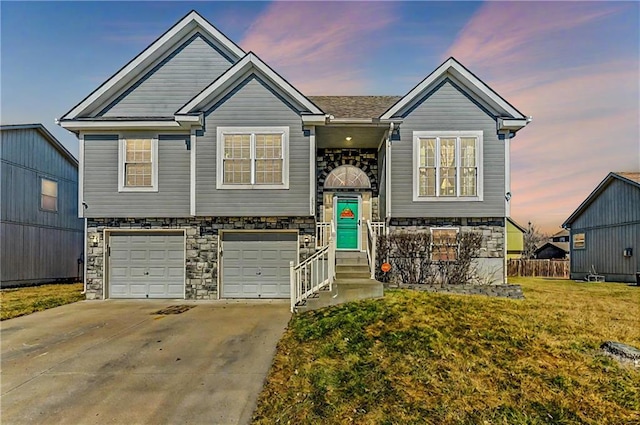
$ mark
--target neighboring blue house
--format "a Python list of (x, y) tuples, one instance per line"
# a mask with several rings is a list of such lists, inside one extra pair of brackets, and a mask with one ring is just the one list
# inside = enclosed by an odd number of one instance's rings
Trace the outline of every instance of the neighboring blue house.
[(82, 276), (83, 264), (77, 261), (83, 257), (84, 226), (83, 220), (78, 218), (78, 162), (42, 124), (0, 125), (1, 144), (0, 148), (1, 170), (1, 214), (0, 218), (1, 250), (0, 284), (2, 288), (63, 281), (78, 281)]
[(290, 294), (290, 262), (297, 263), (317, 251), (322, 255), (333, 222), (337, 250), (371, 253), (369, 228), (394, 232), (403, 230), (431, 232), (438, 244), (455, 244), (457, 232), (480, 231), (485, 236), (481, 256), (477, 261), (483, 280), (504, 282), (505, 222), (509, 215), (510, 181), (509, 142), (530, 120), (457, 61), (450, 57), (405, 96), (305, 96), (253, 53), (244, 51), (195, 12), (191, 12), (58, 120), (60, 125), (78, 135), (80, 146), (80, 203), (86, 205), (81, 214), (88, 219), (88, 298), (288, 298)]

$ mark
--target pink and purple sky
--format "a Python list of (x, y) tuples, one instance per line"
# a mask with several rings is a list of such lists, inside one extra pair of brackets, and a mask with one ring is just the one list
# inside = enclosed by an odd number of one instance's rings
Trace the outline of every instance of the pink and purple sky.
[(609, 171), (640, 171), (640, 4), (636, 2), (218, 2), (178, 3), (174, 2), (1, 2), (0, 7), (1, 40), (0, 87), (2, 123), (43, 122), (75, 155), (78, 150), (74, 137), (52, 123), (193, 8), (244, 49), (253, 51), (306, 95), (403, 95), (447, 58), (452, 55), (525, 114), (533, 116), (533, 122), (518, 134), (512, 145), (512, 217), (525, 226), (529, 221), (552, 234)]

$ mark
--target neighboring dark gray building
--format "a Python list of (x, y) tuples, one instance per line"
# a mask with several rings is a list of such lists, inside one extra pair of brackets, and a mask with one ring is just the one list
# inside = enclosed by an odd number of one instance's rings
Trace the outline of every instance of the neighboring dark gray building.
[(535, 250), (534, 253), (536, 259), (564, 259), (568, 257), (569, 253), (569, 242), (546, 242)]
[(571, 241), (570, 269), (572, 279), (582, 279), (594, 270), (608, 281), (636, 282), (635, 273), (640, 272), (640, 200), (640, 172), (611, 172), (607, 176), (562, 225), (570, 229)]
[(78, 218), (77, 200), (78, 186), (78, 162), (42, 124), (0, 125), (1, 144), (0, 148), (1, 170), (1, 251), (0, 286), (5, 287), (28, 285), (51, 282), (77, 280), (82, 273), (82, 266), (78, 261), (83, 255), (84, 226), (82, 219)]

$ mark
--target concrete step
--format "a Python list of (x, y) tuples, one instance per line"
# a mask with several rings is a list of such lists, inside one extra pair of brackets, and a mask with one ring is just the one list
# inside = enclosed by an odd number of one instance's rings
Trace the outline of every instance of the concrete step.
[(336, 274), (336, 279), (369, 279), (371, 275), (371, 274), (367, 267), (367, 271), (337, 271)]
[(354, 278), (352, 279), (338, 279), (334, 282), (332, 291), (323, 290), (316, 294), (311, 298), (307, 299), (305, 305), (296, 307), (298, 312), (309, 311), (353, 301), (372, 298), (379, 298), (383, 296), (383, 284), (374, 280), (368, 279)]
[(336, 251), (336, 265), (368, 265), (368, 258), (366, 252), (348, 251)]

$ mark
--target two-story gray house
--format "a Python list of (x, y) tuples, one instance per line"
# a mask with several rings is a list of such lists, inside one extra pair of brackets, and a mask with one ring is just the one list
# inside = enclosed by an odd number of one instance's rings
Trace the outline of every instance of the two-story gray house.
[(445, 240), (458, 232), (478, 230), (485, 236), (479, 264), (491, 281), (503, 282), (505, 254), (505, 221), (509, 214), (509, 143), (530, 120), (457, 61), (451, 57), (404, 96), (305, 96), (253, 53), (242, 50), (196, 12), (191, 12), (58, 120), (59, 125), (77, 134), (80, 145), (80, 212), (88, 221), (87, 298), (288, 298), (290, 294), (290, 262), (298, 263), (324, 244), (324, 231), (333, 223), (337, 250), (368, 251), (367, 232), (372, 223), (391, 232), (407, 229), (434, 233), (434, 239)]

